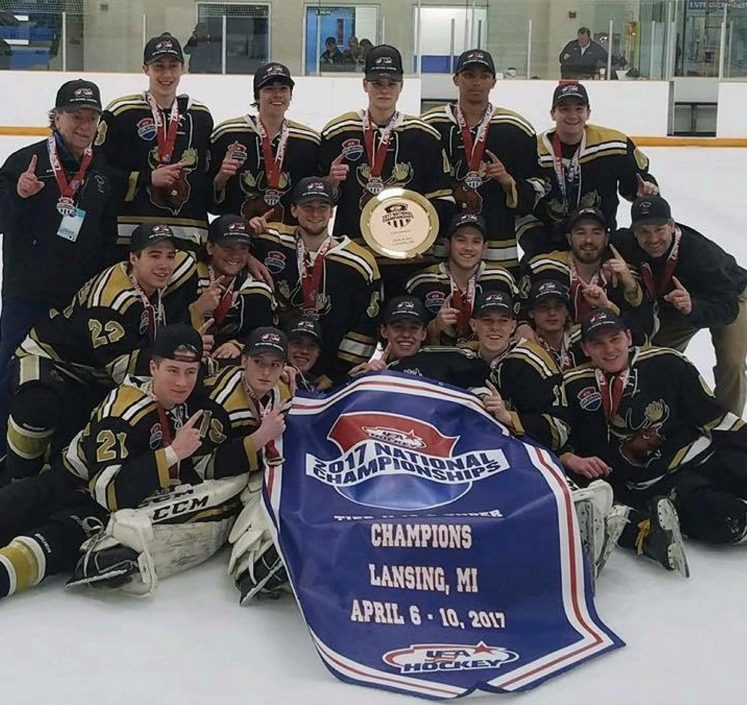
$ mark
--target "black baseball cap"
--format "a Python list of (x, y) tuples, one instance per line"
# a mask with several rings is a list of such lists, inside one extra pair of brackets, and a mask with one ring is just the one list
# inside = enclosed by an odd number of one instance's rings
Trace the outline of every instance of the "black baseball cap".
[(287, 339), (285, 333), (278, 329), (273, 327), (259, 327), (252, 331), (246, 339), (243, 354), (246, 355), (257, 355), (265, 353), (272, 353), (284, 360), (287, 358)]
[(165, 326), (159, 330), (151, 350), (151, 356), (186, 362), (200, 362), (203, 354), (203, 344), (201, 335), (193, 328), (187, 324), (179, 323)]
[(534, 306), (544, 300), (551, 298), (557, 298), (567, 304), (569, 303), (570, 299), (569, 289), (558, 281), (550, 279), (543, 279), (533, 283), (530, 290), (529, 301), (530, 306)]
[(573, 81), (561, 81), (555, 89), (553, 94), (552, 107), (553, 109), (561, 102), (568, 99), (575, 99), (588, 107), (589, 101), (588, 94), (585, 87), (580, 83)]
[(476, 301), (473, 310), (472, 318), (479, 318), (483, 315), (489, 313), (496, 312), (505, 314), (511, 317), (515, 317), (514, 304), (512, 297), (508, 293), (501, 291), (490, 291), (481, 294)]
[(489, 70), (494, 77), (496, 73), (493, 59), (490, 53), (479, 49), (471, 49), (462, 53), (459, 58), (456, 65), (455, 74), (458, 74), (466, 68), (475, 67), (485, 68)]
[(456, 231), (462, 227), (469, 226), (473, 227), (479, 230), (485, 239), (487, 232), (486, 225), (482, 216), (466, 212), (462, 212), (453, 216), (449, 223), (446, 236), (448, 238), (452, 236)]
[(609, 228), (605, 217), (602, 211), (596, 208), (584, 208), (570, 214), (567, 221), (567, 232), (571, 232), (577, 224), (584, 220), (593, 220), (600, 224), (605, 230), (609, 230)]
[(149, 39), (144, 48), (144, 64), (149, 64), (154, 62), (161, 58), (174, 58), (183, 64), (185, 59), (180, 42), (168, 32), (165, 32), (160, 35)]
[(99, 89), (97, 85), (90, 81), (82, 79), (77, 79), (63, 83), (58, 90), (55, 102), (55, 109), (59, 110), (70, 111), (76, 110), (80, 108), (89, 108), (102, 113), (102, 106)]
[(631, 210), (631, 227), (647, 225), (662, 225), (670, 221), (672, 218), (670, 205), (665, 199), (657, 195), (637, 198), (632, 205)]
[(251, 245), (253, 240), (251, 232), (247, 228), (246, 220), (241, 216), (233, 214), (226, 214), (217, 218), (210, 223), (208, 231), (208, 241), (217, 244), (221, 245), (244, 244)]
[(308, 316), (303, 316), (294, 323), (289, 326), (287, 330), (287, 336), (288, 340), (304, 336), (311, 337), (320, 347), (322, 342), (322, 332), (320, 324), (316, 317)]
[(382, 77), (388, 77), (393, 80), (398, 81), (402, 80), (403, 72), (403, 64), (401, 55), (398, 49), (390, 45), (382, 44), (371, 48), (365, 58), (365, 66), (364, 68), (366, 80), (372, 81)]
[(260, 89), (275, 82), (289, 86), (292, 90), (295, 85), (287, 66), (278, 62), (269, 62), (260, 66), (255, 73), (253, 80), (253, 85), (255, 96), (256, 97)]
[(581, 324), (581, 336), (583, 342), (587, 342), (593, 338), (601, 332), (617, 330), (618, 331), (623, 331), (627, 330), (627, 326), (622, 318), (610, 310), (606, 309), (596, 309), (589, 312), (582, 317)]
[(131, 234), (130, 247), (130, 252), (137, 252), (147, 247), (151, 247), (163, 241), (170, 241), (178, 249), (178, 241), (170, 226), (165, 224), (156, 224), (142, 223), (135, 228)]
[(331, 184), (325, 178), (312, 176), (313, 177), (305, 177), (299, 180), (294, 187), (291, 197), (291, 203), (296, 205), (315, 200), (320, 200), (325, 201), (332, 205), (335, 203), (335, 197)]
[(407, 295), (391, 298), (387, 303), (382, 320), (384, 324), (388, 324), (403, 320), (411, 320), (425, 326), (428, 318), (423, 303), (419, 298)]

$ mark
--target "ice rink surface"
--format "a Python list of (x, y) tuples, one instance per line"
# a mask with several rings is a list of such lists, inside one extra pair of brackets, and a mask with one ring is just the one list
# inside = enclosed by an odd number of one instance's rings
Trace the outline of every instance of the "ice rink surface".
[[(374, 705), (423, 701), (341, 683), (330, 675), (317, 657), (292, 597), (239, 608), (238, 595), (225, 571), (228, 554), (224, 551), (201, 567), (163, 581), (154, 597), (141, 599), (90, 591), (65, 592), (61, 577), (0, 604), (0, 692), (6, 705), (58, 703), (201, 705)], [(685, 705), (725, 702), (742, 697), (747, 649), (747, 546), (717, 549), (688, 542), (688, 554), (692, 577), (686, 581), (650, 562), (618, 550), (599, 579), (596, 604), (601, 617), (629, 646), (590, 662), (523, 695), (474, 695), (467, 702), (519, 702), (523, 705), (576, 705), (589, 702), (611, 705), (646, 702)], [(743, 264), (747, 262), (747, 236), (741, 210), (746, 200), (747, 150), (704, 148), (645, 148), (664, 195), (671, 203), (675, 217), (717, 241)], [(707, 334), (700, 333), (687, 352), (710, 382), (713, 359)], [(0, 137), (0, 158), (32, 140)], [(629, 223), (627, 204), (619, 212), (620, 225)]]

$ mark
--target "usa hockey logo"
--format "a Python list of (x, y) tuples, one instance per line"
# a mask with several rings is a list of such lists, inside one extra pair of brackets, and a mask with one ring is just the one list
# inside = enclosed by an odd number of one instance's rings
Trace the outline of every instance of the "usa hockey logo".
[[(416, 418), (379, 412), (353, 412), (340, 415), (326, 437), (335, 444), (339, 452), (333, 458), (320, 458), (308, 452), (305, 456), (305, 474), (333, 488), (347, 499), (366, 506), (396, 510), (421, 510), (449, 504), (466, 495), (474, 484), (509, 468), (508, 461), (502, 449), (488, 448), (457, 453), (455, 447), (461, 438), (443, 435), (435, 426)], [(391, 481), (392, 476), (397, 476), (396, 482)]]
[(138, 121), (136, 125), (138, 136), (142, 139), (148, 141), (152, 141), (155, 139), (157, 130), (156, 125), (152, 117), (147, 117)]
[(490, 646), (481, 641), (475, 645), (443, 644), (415, 644), (408, 647), (387, 652), (382, 657), (385, 663), (403, 674), (411, 674), (441, 672), (470, 671), (484, 669), (495, 669), (519, 659), (519, 654), (503, 647)]

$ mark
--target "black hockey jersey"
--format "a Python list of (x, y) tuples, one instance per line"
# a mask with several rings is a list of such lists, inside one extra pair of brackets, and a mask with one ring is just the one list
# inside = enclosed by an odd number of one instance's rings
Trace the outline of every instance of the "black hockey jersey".
[[(431, 319), (435, 318), (449, 295), (454, 293), (449, 274), (447, 261), (431, 266), (422, 270), (409, 279), (406, 285), (407, 293), (420, 299), (423, 303), (428, 314)], [(475, 291), (472, 306), (482, 293), (497, 290), (506, 292), (513, 298), (517, 297), (518, 291), (515, 280), (508, 270), (496, 265), (488, 265), (483, 262), (478, 268), (475, 278)], [(444, 345), (455, 345), (458, 337), (443, 332), (439, 341), (433, 343)], [(466, 339), (472, 339), (471, 335)]]
[[(443, 226), (455, 209), (449, 175), (450, 168), (437, 131), (417, 117), (399, 113), (395, 117), (381, 174), (383, 187), (399, 187), (412, 190), (432, 200)], [(366, 152), (363, 124), (364, 111), (347, 112), (330, 121), (322, 131), (320, 153), (320, 173), (327, 174), (333, 161), (342, 153), (351, 170), (345, 181), (341, 182), (334, 227), (334, 235), (348, 235), (357, 243), (365, 247), (360, 231), (360, 218), (362, 209), (373, 195), (365, 187), (371, 178), (371, 169)], [(377, 127), (374, 137), (374, 150), (378, 148), (384, 127)], [(386, 264), (401, 264), (409, 260), (392, 260), (377, 257), (377, 261)]]
[[(208, 107), (184, 94), (177, 96), (179, 119), (175, 145), (171, 163), (187, 162), (178, 181), (172, 189), (155, 189), (151, 183), (151, 173), (159, 164), (156, 124), (149, 104), (144, 93), (120, 97), (111, 102), (103, 113), (97, 137), (94, 144), (97, 151), (103, 152), (109, 165), (119, 170), (127, 181), (127, 191), (118, 216), (118, 243), (124, 250), (128, 247), (132, 231), (141, 223), (167, 223), (183, 243), (182, 247), (196, 251), (207, 239), (207, 207), (209, 152), (209, 141), (213, 128), (213, 120)], [(168, 126), (170, 110), (161, 108), (162, 123)]]
[(157, 292), (148, 300), (150, 305), (146, 307), (142, 291), (134, 285), (125, 263), (114, 265), (86, 283), (62, 312), (52, 309), (48, 317), (37, 322), (15, 353), (18, 358), (34, 356), (50, 359), (61, 373), (83, 382), (98, 382), (106, 385), (122, 383), (127, 374), (148, 374), (148, 349), (153, 341), (157, 328), (167, 323), (188, 322), (188, 301), (184, 296), (184, 285), (194, 274), (195, 262), (190, 254), (178, 251), (176, 269), (163, 295)]
[(671, 473), (702, 464), (717, 450), (721, 462), (734, 464), (744, 473), (747, 445), (747, 430), (743, 421), (720, 406), (692, 363), (684, 356), (672, 350), (653, 347), (646, 349), (632, 348), (623, 395), (617, 413), (609, 421), (605, 418), (600, 381), (601, 372), (588, 365), (565, 373), (565, 383), (572, 431), (568, 450), (582, 456), (598, 456), (613, 469), (607, 479), (615, 488), (655, 493), (657, 485)]
[[(493, 108), (485, 141), (486, 149), (497, 156), (516, 181), (507, 190), (496, 181), (485, 176), (486, 163), (489, 158), (485, 154), (478, 170), (480, 185), (476, 188), (466, 185), (465, 179), (470, 171), (461, 132), (456, 115), (456, 104), (448, 104), (431, 109), (422, 115), (422, 120), (437, 130), (449, 161), (452, 186), (457, 205), (469, 212), (482, 215), (486, 222), (488, 233), (485, 260), (508, 269), (514, 276), (518, 276), (518, 256), (515, 232), (516, 207), (522, 202), (521, 212), (532, 211), (537, 193), (527, 180), (537, 175), (537, 148), (535, 131), (531, 124), (519, 114), (503, 108)], [(479, 125), (470, 130), (475, 141)]]
[(482, 387), (489, 375), (489, 366), (481, 359), (477, 353), (469, 349), (443, 346), (430, 346), (421, 349), (414, 355), (393, 361), (386, 366), (390, 370), (427, 378), (466, 389)]
[[(562, 178), (557, 172), (553, 144), (554, 129), (538, 136), (539, 176), (532, 179), (538, 198), (531, 215), (521, 218), (517, 223), (517, 236), (523, 248), (530, 256), (555, 247), (565, 247), (565, 239), (561, 226), (570, 213), (580, 209), (597, 208), (602, 210), (609, 228), (614, 232), (619, 201), (618, 194), (630, 201), (635, 200), (638, 187), (637, 176), (655, 183), (655, 179), (649, 173), (649, 160), (630, 138), (617, 130), (588, 124), (580, 145), (562, 145)], [(533, 241), (539, 238), (541, 244), (554, 243), (550, 246), (535, 250)]]
[[(570, 319), (577, 324), (590, 308), (583, 296), (580, 279), (574, 273), (573, 257), (570, 251), (553, 251), (548, 253), (534, 256), (525, 263), (521, 286), (522, 291), (526, 295), (530, 291), (531, 285), (535, 280), (550, 279), (558, 281), (570, 291)], [(639, 273), (634, 266), (629, 263), (629, 267), (636, 282), (636, 288), (630, 292), (625, 292), (621, 284), (614, 286), (600, 267), (594, 283), (604, 289), (615, 313), (622, 316), (633, 334), (635, 343), (642, 344), (648, 341), (654, 330), (654, 319), (652, 302), (641, 286)]]
[(184, 403), (167, 410), (160, 409), (156, 399), (150, 391), (150, 379), (129, 377), (121, 385), (111, 391), (92, 413), (90, 421), (73, 439), (63, 453), (62, 465), (81, 485), (85, 485), (95, 501), (110, 511), (136, 507), (147, 497), (158, 490), (199, 481), (191, 457), (174, 464), (175, 457), (165, 449), (182, 426), (201, 406), (194, 394)]
[[(319, 318), (322, 331), (322, 351), (318, 362), (312, 371), (312, 375), (325, 375), (335, 382), (344, 379), (351, 368), (370, 359), (375, 347), (381, 294), (381, 284), (378, 268), (372, 254), (343, 236), (326, 252), (324, 272), (315, 313)], [(297, 231), (290, 226), (281, 226), (259, 236), (255, 244), (257, 258), (264, 263), (273, 276), (281, 323), (285, 325), (292, 318), (305, 312), (303, 295), (299, 275), (296, 245)]]
[[(276, 324), (276, 303), (272, 289), (263, 282), (255, 279), (245, 270), (235, 277), (223, 296), (228, 298), (226, 302), (227, 308), (221, 302), (208, 318), (213, 318), (214, 323), (209, 332), (215, 337), (215, 348), (229, 341), (238, 344), (255, 328), (262, 326), (272, 326)], [(209, 264), (203, 261), (199, 261), (190, 280), (185, 285), (191, 302), (196, 301), (212, 283), (216, 277)], [(190, 316), (193, 327), (199, 329), (206, 321), (195, 311), (193, 303), (190, 307)]]
[[(210, 171), (209, 175), (210, 211), (219, 214), (240, 214), (248, 221), (251, 217), (264, 215), (274, 206), (275, 212), (267, 218), (268, 222), (296, 223), (290, 212), (290, 199), (293, 186), (302, 178), (317, 175), (318, 171), (320, 137), (318, 133), (305, 125), (291, 121), (286, 121), (288, 134), (284, 152), (283, 164), (277, 189), (268, 191), (268, 177), (264, 161), (260, 134), (257, 128), (257, 116), (245, 115), (227, 120), (216, 127), (210, 139)], [(222, 189), (216, 189), (213, 182), (227, 153), (243, 163), (236, 175), (230, 178)], [(271, 141), (273, 155), (277, 154), (280, 133)]]

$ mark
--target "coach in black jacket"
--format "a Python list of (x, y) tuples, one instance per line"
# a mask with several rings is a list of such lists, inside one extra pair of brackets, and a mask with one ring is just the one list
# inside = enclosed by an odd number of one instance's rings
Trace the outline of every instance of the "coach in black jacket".
[(599, 68), (606, 67), (608, 58), (607, 51), (598, 43), (592, 40), (589, 28), (582, 27), (578, 30), (577, 39), (569, 42), (560, 53), (559, 60), (561, 67), (561, 78), (566, 79), (589, 79), (595, 77)]
[(673, 348), (683, 353), (690, 340), (699, 329), (709, 328), (714, 346), (716, 363), (714, 370), (716, 398), (723, 407), (741, 416), (747, 395), (747, 375), (745, 371), (745, 359), (747, 353), (747, 271), (737, 265), (734, 257), (697, 231), (673, 220), (669, 203), (659, 196), (638, 198), (633, 204), (631, 229), (621, 229), (615, 235), (613, 242), (627, 262), (635, 266), (641, 273), (644, 286), (655, 303), (660, 325), (653, 339), (653, 345)]
[(80, 79), (64, 83), (58, 91), (54, 108), (50, 114), (52, 133), (50, 137), (21, 149), (10, 155), (0, 170), (0, 211), (2, 215), (3, 251), (2, 314), (0, 320), (0, 423), (4, 425), (7, 389), (6, 367), (14, 351), (36, 321), (51, 309), (65, 306), (82, 284), (110, 264), (116, 236), (115, 186), (102, 157), (91, 155), (90, 146), (95, 136), (102, 107), (98, 87), (93, 83)]

